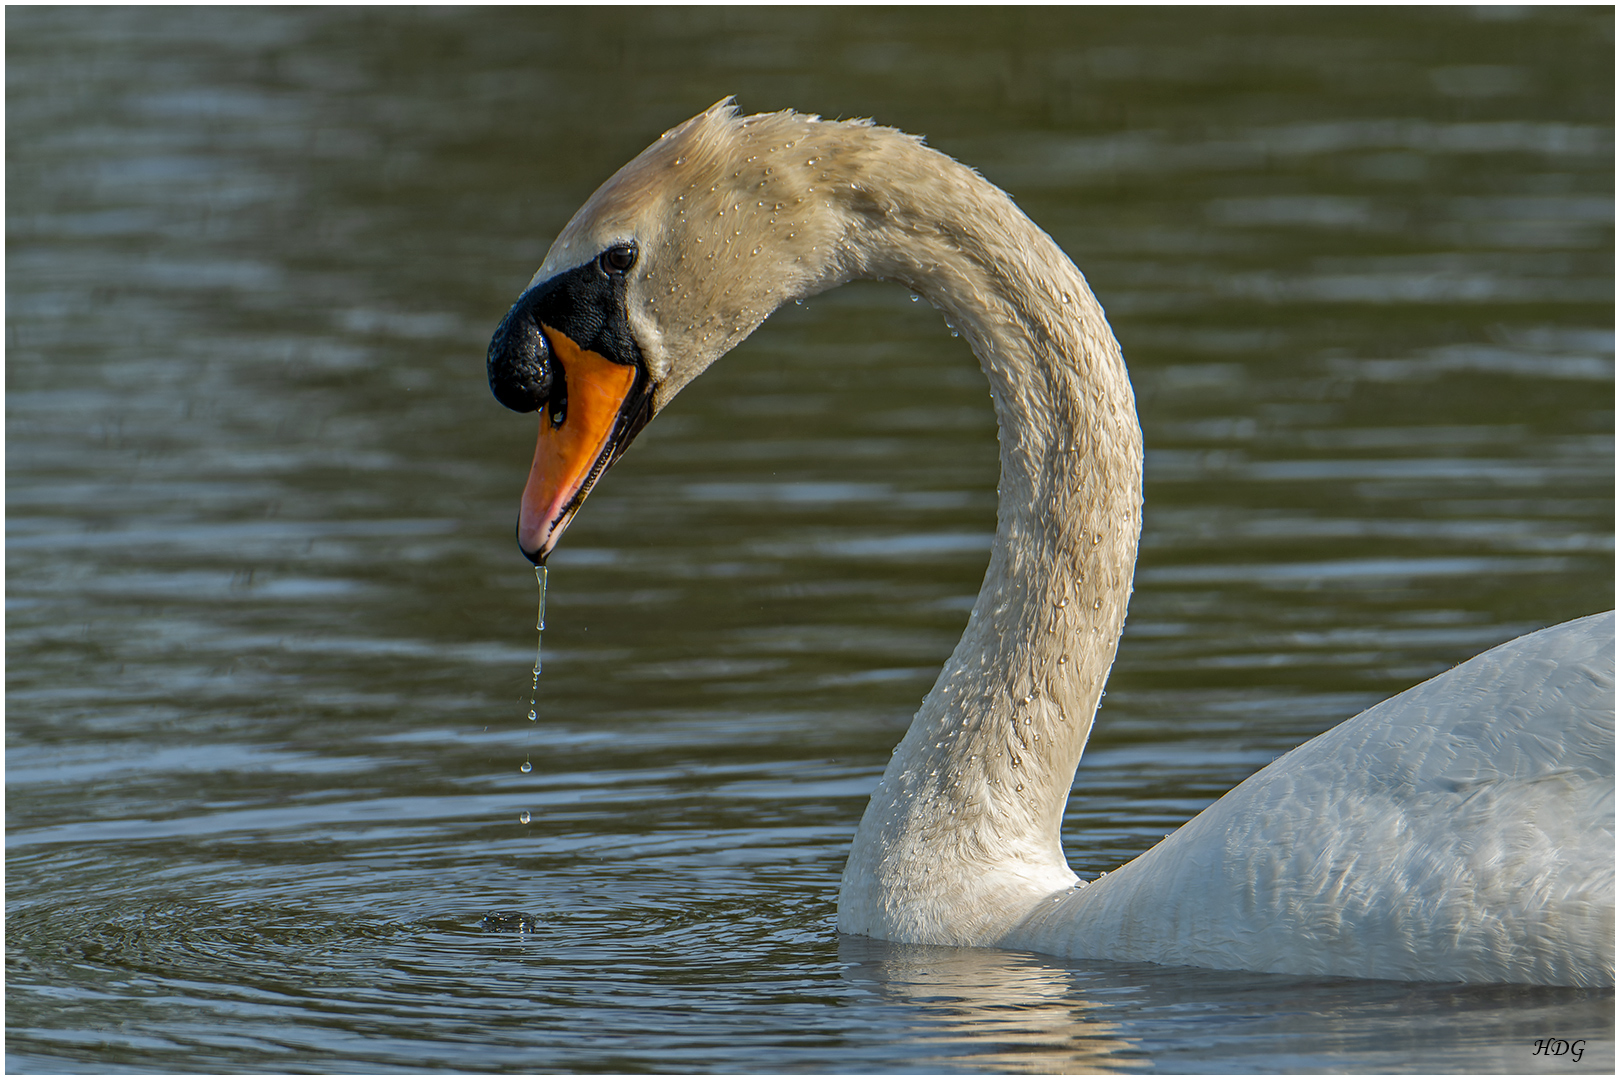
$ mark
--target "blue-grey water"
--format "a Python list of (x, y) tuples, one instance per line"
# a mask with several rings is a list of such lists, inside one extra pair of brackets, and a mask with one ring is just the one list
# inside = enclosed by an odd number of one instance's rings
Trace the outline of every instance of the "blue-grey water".
[[(6, 11), (7, 1065), (12, 1071), (1613, 1071), (1613, 992), (1359, 982), (1123, 965), (841, 939), (833, 929), (837, 877), (868, 791), (966, 620), (994, 527), (995, 433), (986, 385), (965, 345), (900, 288), (858, 284), (787, 310), (681, 395), (597, 489), (553, 560), (538, 721), (528, 722), (536, 582), (512, 538), (535, 422), (500, 409), (484, 383), (484, 346), (563, 221), (600, 181), (664, 129), (731, 93), (746, 107), (868, 117), (920, 133), (1001, 185), (1076, 258), (1111, 315), (1136, 385), (1148, 452), (1142, 561), (1120, 657), (1065, 820), (1071, 862), (1089, 876), (1135, 856), (1264, 763), (1369, 704), (1516, 634), (1613, 606), (1613, 9), (249, 9), (11, 8)], [(533, 914), (531, 931), (483, 928), (490, 910)], [(1533, 1053), (1546, 1038), (1584, 1041), (1581, 1061)]]

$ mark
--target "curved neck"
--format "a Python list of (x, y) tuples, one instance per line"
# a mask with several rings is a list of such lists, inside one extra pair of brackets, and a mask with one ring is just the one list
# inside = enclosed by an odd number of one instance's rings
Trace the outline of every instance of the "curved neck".
[(1061, 249), (1000, 191), (971, 170), (894, 129), (783, 113), (740, 117), (725, 101), (668, 133), (603, 184), (560, 235), (538, 277), (578, 263), (580, 255), (633, 237), (643, 255), (627, 296), (627, 317), (655, 385), (655, 409), (758, 326), (775, 307), (860, 277), (898, 280), (932, 301), (967, 339), (987, 374), (1001, 430), (998, 526), (985, 579), (965, 632), (898, 748), (857, 832), (840, 893), (839, 926), (845, 931), (911, 942), (993, 944), (1043, 897), (1074, 882), (1059, 848), (1060, 820), (1124, 621), (1140, 526), (1141, 441), (1130, 385), (1113, 334), (1085, 281)]
[(1131, 388), (1116, 341), (1086, 282), (1061, 249), (998, 190), (970, 170), (909, 140), (890, 140), (864, 162), (869, 176), (875, 157), (888, 175), (881, 191), (851, 180), (840, 278), (877, 277), (901, 281), (934, 303), (969, 341), (989, 379), (1000, 431), (998, 524), (985, 579), (965, 632), (894, 755), (857, 832), (840, 895), (840, 930), (900, 940), (986, 944), (994, 941), (1042, 897), (1075, 881), (1061, 853), (1059, 826), (1070, 788), (1122, 630), (1140, 533), (1141, 441)]

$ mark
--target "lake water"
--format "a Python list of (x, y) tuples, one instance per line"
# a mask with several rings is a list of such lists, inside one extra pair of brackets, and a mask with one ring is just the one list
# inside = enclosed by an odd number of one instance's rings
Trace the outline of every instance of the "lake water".
[[(745, 107), (868, 117), (921, 134), (1007, 189), (1077, 260), (1109, 312), (1134, 377), (1148, 450), (1142, 564), (1118, 663), (1065, 819), (1070, 861), (1088, 877), (1133, 857), (1282, 751), (1382, 698), (1519, 633), (1613, 606), (1613, 9), (278, 10), (9, 8), (7, 25), (7, 1066), (14, 1071), (1613, 1071), (1613, 992), (1313, 980), (890, 945), (834, 933), (836, 881), (868, 792), (968, 616), (993, 530), (997, 443), (986, 384), (967, 348), (900, 288), (858, 284), (784, 311), (680, 397), (597, 489), (554, 558), (538, 721), (527, 722), (536, 584), (512, 537), (535, 421), (500, 409), (484, 385), (484, 347), (564, 220), (597, 184), (664, 129), (733, 92)], [(1542, 1038), (1585, 1039), (1582, 1061), (1533, 1055)], [(490, 910), (533, 914), (532, 930), (484, 928)]]

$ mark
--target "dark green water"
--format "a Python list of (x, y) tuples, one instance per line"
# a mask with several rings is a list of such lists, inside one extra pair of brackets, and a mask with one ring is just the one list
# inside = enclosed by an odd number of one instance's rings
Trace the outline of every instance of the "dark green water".
[[(745, 107), (861, 116), (921, 133), (1010, 191), (1085, 269), (1126, 349), (1148, 443), (1145, 533), (1130, 622), (1065, 826), (1071, 862), (1088, 875), (1127, 861), (1283, 750), (1390, 694), (1518, 633), (1613, 606), (1613, 15), (1611, 10), (415, 10), (8, 9), (7, 14), (7, 1065), (14, 1071), (962, 1071), (1613, 1071), (1613, 994), (1304, 980), (841, 941), (832, 929), (837, 876), (867, 793), (967, 617), (994, 526), (995, 434), (985, 383), (966, 347), (900, 288), (855, 285), (781, 313), (663, 414), (596, 491), (553, 561), (539, 722), (527, 722), (535, 582), (512, 537), (535, 421), (502, 411), (484, 385), (484, 345), (565, 219), (601, 180), (667, 127), (733, 92)], [(491, 908), (539, 915), (533, 934), (481, 932)], [(1530, 1055), (1545, 1037), (1588, 1040), (1581, 1063)]]

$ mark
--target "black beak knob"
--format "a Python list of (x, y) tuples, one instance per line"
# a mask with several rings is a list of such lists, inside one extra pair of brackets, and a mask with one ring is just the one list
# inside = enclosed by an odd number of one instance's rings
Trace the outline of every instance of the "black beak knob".
[(488, 378), (493, 395), (505, 407), (521, 413), (534, 412), (547, 404), (552, 388), (551, 350), (524, 297), (520, 297), (504, 318), (491, 339), (487, 359)]

